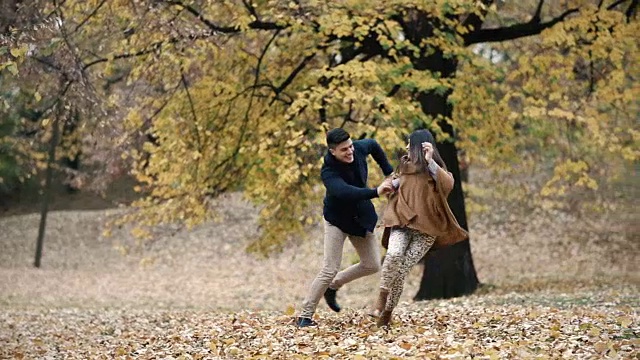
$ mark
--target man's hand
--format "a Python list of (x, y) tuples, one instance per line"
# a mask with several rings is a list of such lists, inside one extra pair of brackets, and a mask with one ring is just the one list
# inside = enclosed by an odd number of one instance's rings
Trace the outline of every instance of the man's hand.
[(377, 192), (379, 197), (380, 196), (393, 192), (394, 190), (392, 183), (392, 179), (390, 177), (386, 179), (377, 187)]

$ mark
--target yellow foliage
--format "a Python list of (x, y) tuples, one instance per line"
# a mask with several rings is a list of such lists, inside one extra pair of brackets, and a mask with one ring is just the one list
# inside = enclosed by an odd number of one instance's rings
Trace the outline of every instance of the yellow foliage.
[[(126, 89), (103, 93), (105, 104), (128, 132), (144, 134), (150, 139), (138, 150), (127, 154), (145, 197), (133, 204), (139, 210), (124, 219), (145, 226), (175, 222), (191, 226), (214, 216), (208, 202), (224, 192), (239, 190), (260, 206), (262, 236), (251, 248), (262, 253), (281, 247), (289, 235), (298, 236), (320, 216), (308, 210), (319, 204), (324, 193), (319, 180), (326, 129), (342, 125), (355, 136), (375, 136), (389, 154), (403, 147), (403, 136), (416, 126), (430, 126), (441, 140), (454, 140), (475, 164), (497, 170), (532, 172), (551, 163), (554, 174), (537, 191), (551, 205), (549, 197), (562, 195), (576, 188), (597, 189), (597, 174), (615, 160), (638, 161), (639, 68), (637, 20), (627, 22), (622, 11), (597, 7), (593, 2), (581, 1), (544, 6), (543, 19), (574, 5), (580, 10), (535, 36), (506, 41), (468, 45), (466, 40), (481, 27), (465, 21), (477, 17), (491, 26), (505, 22), (528, 21), (531, 12), (522, 10), (533, 2), (488, 7), (479, 1), (352, 0), (335, 2), (313, 1), (301, 3), (276, 0), (258, 3), (189, 1), (152, 4), (140, 12), (130, 1), (107, 1), (97, 12), (98, 1), (69, 0), (60, 6), (66, 17), (64, 26), (83, 53), (93, 54), (84, 72), (90, 80), (106, 79), (125, 72)], [(11, 49), (11, 56), (22, 58), (29, 48), (21, 45)], [(443, 102), (421, 100), (422, 95), (433, 96)], [(455, 130), (455, 135), (442, 129), (450, 124)], [(451, 62), (451, 72), (439, 65)], [(371, 182), (381, 179), (373, 171)], [(82, 31), (72, 31), (82, 24)]]

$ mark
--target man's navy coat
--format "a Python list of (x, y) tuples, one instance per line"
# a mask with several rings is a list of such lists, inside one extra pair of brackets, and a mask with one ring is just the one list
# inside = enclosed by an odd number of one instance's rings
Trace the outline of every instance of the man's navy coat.
[(354, 152), (354, 161), (349, 164), (339, 162), (329, 151), (325, 156), (321, 172), (321, 177), (326, 189), (323, 213), (325, 220), (350, 235), (365, 237), (367, 231), (373, 232), (377, 221), (377, 215), (371, 199), (378, 196), (376, 187), (372, 189), (367, 187), (368, 169), (366, 156), (371, 155), (381, 168), (385, 176), (391, 175), (393, 169), (380, 145), (374, 139), (353, 140)]

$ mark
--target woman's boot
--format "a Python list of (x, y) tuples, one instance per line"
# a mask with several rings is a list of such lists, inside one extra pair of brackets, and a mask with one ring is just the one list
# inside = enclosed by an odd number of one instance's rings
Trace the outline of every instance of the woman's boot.
[(379, 327), (386, 327), (390, 325), (391, 321), (392, 314), (392, 310), (383, 310), (381, 313), (380, 317), (378, 318), (377, 325)]
[(380, 317), (385, 308), (387, 299), (389, 292), (388, 290), (381, 288), (380, 289), (380, 290), (378, 298), (376, 303), (374, 307), (369, 313), (369, 315), (376, 318)]

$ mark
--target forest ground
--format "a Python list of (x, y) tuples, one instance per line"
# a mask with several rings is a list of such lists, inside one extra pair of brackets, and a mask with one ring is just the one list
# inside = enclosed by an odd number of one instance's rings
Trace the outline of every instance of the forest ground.
[[(322, 232), (319, 224), (310, 227), (308, 240), (293, 241), (283, 252), (264, 259), (243, 252), (249, 241), (258, 235), (257, 211), (237, 194), (229, 194), (219, 202), (223, 221), (208, 223), (188, 231), (164, 227), (154, 242), (138, 247), (124, 228), (108, 238), (102, 236), (104, 221), (119, 209), (54, 211), (50, 213), (41, 269), (32, 268), (39, 216), (35, 214), (11, 214), (0, 217), (0, 358), (215, 358), (357, 358), (507, 359), (550, 358), (596, 359), (605, 358), (640, 359), (640, 286), (638, 233), (632, 221), (604, 217), (595, 222), (562, 213), (534, 212), (525, 216), (506, 208), (471, 216), (471, 245), (476, 269), (483, 285), (474, 295), (449, 300), (413, 301), (423, 270), (417, 265), (411, 272), (391, 330), (377, 329), (365, 311), (375, 298), (379, 276), (370, 276), (343, 287), (337, 296), (345, 311), (333, 314), (322, 301), (316, 314), (320, 328), (297, 329), (292, 322), (309, 284), (322, 264)], [(346, 245), (343, 267), (358, 260), (351, 245)]]

